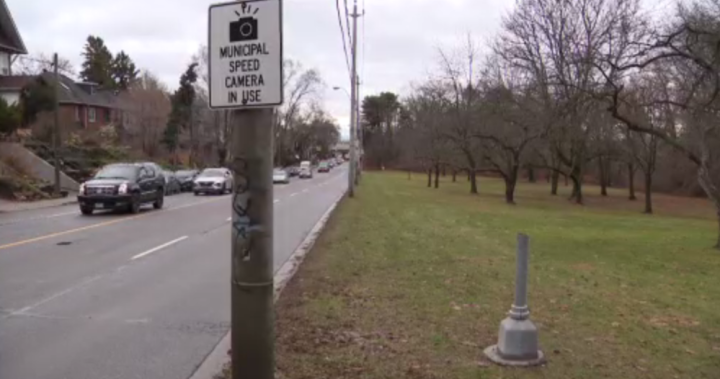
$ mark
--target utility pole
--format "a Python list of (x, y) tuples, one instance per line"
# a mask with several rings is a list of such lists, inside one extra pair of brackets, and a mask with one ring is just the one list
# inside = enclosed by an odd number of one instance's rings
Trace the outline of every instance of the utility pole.
[(357, 93), (356, 110), (356, 131), (359, 151), (357, 155), (358, 155), (358, 163), (356, 168), (355, 183), (356, 186), (359, 186), (360, 182), (360, 178), (362, 173), (362, 165), (361, 161), (363, 156), (363, 149), (362, 126), (360, 114), (360, 106), (361, 102), (360, 89), (361, 83), (358, 76), (357, 84), (358, 88)]
[(233, 199), (232, 262), (231, 317), (232, 379), (274, 379), (273, 233), (273, 187), (272, 178), (273, 156), (273, 109), (234, 110), (231, 151), (233, 156), (232, 166), (235, 187)]
[(60, 175), (60, 161), (59, 152), (61, 140), (61, 136), (59, 112), (60, 83), (58, 61), (58, 55), (56, 52), (53, 57), (54, 77), (54, 93), (55, 97), (54, 104), (54, 119), (53, 147), (54, 169), (54, 191), (56, 196), (59, 196), (61, 192)]
[[(245, 0), (211, 5), (209, 9), (209, 39), (208, 48), (209, 88), (209, 105), (211, 109), (232, 110), (231, 124), (230, 167), (233, 173), (233, 182), (231, 244), (231, 370), (233, 379), (273, 379), (275, 375), (274, 329), (273, 236), (273, 167), (274, 121), (276, 108), (284, 102), (283, 73), (283, 43), (282, 0)], [(253, 62), (252, 72), (266, 79), (239, 88), (228, 84), (225, 79), (236, 75), (235, 68), (231, 63), (237, 62), (234, 51), (243, 51), (247, 62)]]
[(352, 16), (353, 20), (352, 51), (351, 53), (352, 57), (351, 90), (351, 105), (350, 110), (351, 116), (350, 164), (348, 182), (348, 192), (350, 198), (354, 197), (354, 193), (356, 180), (356, 173), (358, 166), (357, 155), (357, 125), (358, 121), (357, 106), (358, 81), (357, 72), (357, 20), (360, 16), (357, 11), (357, 0), (355, 0), (354, 5)]

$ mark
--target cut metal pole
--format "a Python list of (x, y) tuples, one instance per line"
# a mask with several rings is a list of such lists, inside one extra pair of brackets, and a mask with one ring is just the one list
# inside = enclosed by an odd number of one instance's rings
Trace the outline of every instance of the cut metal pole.
[(54, 191), (56, 196), (59, 196), (61, 192), (60, 173), (60, 161), (59, 152), (61, 140), (59, 109), (60, 85), (58, 62), (58, 55), (56, 52), (53, 57), (54, 79), (54, 115), (53, 138), (52, 143), (53, 147), (54, 173)]
[(232, 133), (232, 168), (234, 175), (232, 210), (231, 315), (232, 379), (274, 379), (274, 319), (273, 296), (273, 185), (272, 181), (273, 151), (273, 109), (235, 110), (232, 119), (235, 123)]
[(527, 303), (527, 286), (529, 251), (529, 237), (524, 234), (519, 234), (517, 240), (517, 259), (515, 289), (515, 299), (507, 318), (500, 323), (498, 343), (485, 349), (484, 353), (490, 360), (500, 365), (515, 366), (532, 366), (544, 363), (544, 357), (538, 346), (538, 332), (536, 326), (529, 318), (530, 314)]
[(363, 150), (362, 139), (362, 130), (360, 114), (360, 81), (358, 76), (357, 78), (357, 87), (355, 107), (356, 119), (356, 138), (358, 142), (357, 162), (355, 180), (355, 184), (357, 187), (360, 183), (360, 179), (362, 171), (362, 154)]

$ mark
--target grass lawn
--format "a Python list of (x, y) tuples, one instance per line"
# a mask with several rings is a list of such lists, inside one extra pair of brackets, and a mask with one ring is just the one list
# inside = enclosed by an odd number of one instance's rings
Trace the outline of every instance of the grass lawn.
[[(356, 199), (345, 200), (335, 213), (321, 239), (277, 304), (277, 365), (282, 378), (332, 379), (345, 378), (564, 378), (654, 378), (720, 378), (720, 252), (712, 249), (717, 228), (709, 201), (656, 195), (656, 216), (642, 215), (642, 200), (627, 202), (625, 192), (618, 189), (603, 199), (595, 187), (586, 188), (588, 205), (582, 208), (567, 201), (569, 187), (558, 197), (550, 197), (547, 183), (519, 185), (516, 207), (504, 204), (502, 182), (482, 177), (479, 196), (470, 196), (464, 177), (453, 183), (445, 177), (439, 190), (426, 188), (425, 176), (394, 173), (366, 173)], [(539, 326), (541, 346), (549, 360), (545, 366), (531, 369), (508, 369), (488, 364), (481, 349), (496, 343), (498, 327), (510, 307), (513, 294), (515, 241), (518, 231), (531, 235), (529, 298), (532, 320)]]

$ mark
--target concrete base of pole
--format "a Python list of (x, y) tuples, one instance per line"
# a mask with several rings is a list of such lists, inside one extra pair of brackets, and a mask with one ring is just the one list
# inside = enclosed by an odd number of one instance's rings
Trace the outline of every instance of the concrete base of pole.
[(492, 361), (500, 365), (517, 366), (534, 366), (544, 363), (544, 356), (538, 347), (538, 332), (536, 327), (529, 319), (519, 320), (509, 317), (501, 322), (499, 333), (499, 340), (498, 344), (487, 348), (484, 352), (487, 357)]

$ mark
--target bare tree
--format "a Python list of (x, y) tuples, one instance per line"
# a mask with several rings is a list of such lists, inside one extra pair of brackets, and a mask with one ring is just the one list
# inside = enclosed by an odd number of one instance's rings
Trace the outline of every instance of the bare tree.
[[(51, 72), (53, 71), (53, 57), (44, 53), (39, 53), (31, 56), (18, 56), (13, 64), (12, 69), (14, 75), (39, 75), (46, 71)], [(68, 59), (58, 56), (58, 69), (62, 74), (73, 77), (76, 75), (75, 69), (71, 62)]]
[(139, 79), (130, 88), (119, 95), (124, 108), (124, 115), (122, 125), (124, 132), (133, 144), (140, 147), (144, 153), (151, 157), (157, 156), (162, 136), (171, 108), (169, 96), (167, 88), (155, 75), (148, 71), (143, 71)]
[(465, 47), (451, 54), (439, 49), (442, 76), (435, 81), (435, 86), (445, 88), (449, 119), (448, 125), (443, 134), (465, 158), (470, 182), (470, 194), (478, 194), (477, 175), (482, 161), (482, 145), (477, 138), (472, 138), (475, 134), (480, 111), (479, 112), (480, 97), (477, 68), (479, 62), (477, 48), (469, 36)]
[[(609, 110), (613, 116), (632, 131), (654, 136), (685, 156), (697, 169), (698, 182), (715, 207), (718, 219), (718, 240), (716, 246), (720, 250), (720, 163), (720, 113), (720, 52), (716, 47), (720, 45), (720, 0), (699, 0), (688, 6), (679, 5), (676, 19), (661, 33), (652, 33), (636, 24), (637, 16), (625, 17), (627, 26), (618, 31), (615, 49), (607, 52), (605, 59), (598, 64), (602, 69), (610, 95), (611, 104)], [(653, 101), (642, 104), (650, 106), (665, 105), (677, 115), (677, 119), (658, 126), (652, 118), (633, 115), (633, 90), (626, 85), (631, 78), (651, 74), (657, 65), (662, 65), (669, 79), (663, 91), (654, 91)]]

